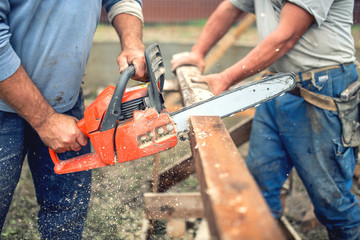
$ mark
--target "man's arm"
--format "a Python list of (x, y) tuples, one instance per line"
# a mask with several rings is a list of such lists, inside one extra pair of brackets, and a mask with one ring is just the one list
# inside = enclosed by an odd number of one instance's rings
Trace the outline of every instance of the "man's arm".
[(246, 56), (233, 66), (224, 71), (225, 74), (232, 84), (236, 83), (268, 67), (275, 62), (290, 50), (292, 49), (299, 39), (307, 30), (314, 21), (314, 17), (308, 13), (308, 12), (294, 4), (287, 2), (283, 7), (281, 12), (280, 21), (277, 29), (273, 32), (258, 45)]
[(314, 21), (314, 17), (308, 13), (308, 12), (294, 4), (286, 2), (282, 9), (279, 24), (276, 30), (267, 37), (243, 58), (238, 62), (221, 73), (200, 77), (197, 81), (206, 81), (209, 85), (214, 94), (218, 94), (244, 79), (257, 73), (265, 69), (275, 62), (290, 50), (291, 50), (298, 40), (307, 30)]
[(72, 150), (77, 151), (83, 146), (87, 145), (87, 140), (84, 134), (76, 126), (77, 119), (61, 114), (56, 113), (46, 101), (38, 89), (29, 77), (21, 65), (16, 72), (8, 78), (0, 82), (0, 98), (2, 99), (29, 123), (37, 132), (44, 143), (56, 152), (63, 152)]
[(133, 64), (135, 68), (135, 75), (133, 78), (137, 80), (144, 81), (147, 79), (147, 75), (146, 64), (144, 54), (145, 49), (144, 45), (142, 41), (142, 21), (137, 17), (126, 13), (122, 13), (115, 16), (112, 23), (114, 27), (120, 38), (121, 43), (122, 51), (117, 60), (120, 68), (120, 74), (131, 64)]
[(38, 89), (29, 77), (24, 69), (20, 64), (20, 60), (10, 44), (10, 30), (6, 20), (7, 16), (10, 11), (10, 5), (9, 1), (0, 1), (0, 81), (0, 98), (6, 102), (11, 107), (29, 123), (37, 132), (44, 143), (58, 153), (73, 150), (80, 150), (81, 146), (86, 145), (87, 141), (86, 137), (76, 126), (76, 119), (68, 116), (59, 114), (54, 111), (44, 98)]
[(225, 35), (232, 25), (242, 13), (242, 11), (235, 7), (228, 1), (223, 1), (210, 16), (201, 32), (199, 37), (197, 41), (193, 47), (189, 55), (181, 58), (175, 59), (171, 62), (173, 71), (178, 67), (185, 64), (191, 64), (197, 66), (202, 73), (205, 67), (204, 63), (204, 59), (206, 55), (213, 46)]

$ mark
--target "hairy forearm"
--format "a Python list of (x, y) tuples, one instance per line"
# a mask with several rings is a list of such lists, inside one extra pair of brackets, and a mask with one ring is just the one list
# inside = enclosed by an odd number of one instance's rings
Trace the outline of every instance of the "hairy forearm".
[(114, 18), (113, 23), (112, 23), (116, 31), (120, 38), (121, 44), (122, 49), (138, 49), (139, 47), (143, 48), (142, 37), (142, 23), (140, 19), (134, 16), (129, 14), (124, 13), (118, 15)]
[(208, 52), (225, 34), (240, 15), (242, 12), (231, 4), (229, 1), (223, 1), (212, 14), (207, 21), (198, 39), (197, 43), (193, 46), (192, 51), (197, 53), (204, 57)]
[(144, 55), (145, 47), (142, 41), (142, 21), (137, 17), (126, 13), (122, 13), (115, 16), (112, 23), (115, 29), (119, 36), (121, 43), (122, 51), (119, 56), (117, 60), (119, 65), (119, 69), (120, 75), (131, 63), (135, 68), (135, 75), (131, 78), (141, 81), (145, 81), (148, 79), (147, 74), (145, 59)]
[(273, 32), (251, 51), (242, 59), (234, 65), (223, 72), (228, 80), (230, 86), (267, 68), (292, 49), (299, 39), (307, 30), (314, 21), (314, 17), (301, 8), (291, 3), (286, 3), (283, 8), (281, 13), (280, 22), (276, 30)]
[(29, 77), (21, 65), (18, 70), (11, 76), (7, 79), (0, 82), (0, 98), (3, 100), (28, 122), (32, 127), (36, 128), (42, 125), (45, 120), (51, 115), (55, 113), (55, 112), (47, 102), (42, 95), (38, 89)]
[(246, 78), (251, 76), (269, 67), (291, 49), (295, 43), (289, 39), (278, 38), (275, 32), (258, 45), (243, 58), (235, 64), (229, 68), (224, 71), (224, 73), (230, 81), (229, 85), (235, 84)]
[(23, 67), (21, 65), (18, 70), (11, 76), (3, 81), (0, 82), (0, 98), (2, 99), (30, 124), (37, 132), (44, 143), (46, 145), (55, 151), (59, 153), (72, 150), (77, 151), (83, 146), (87, 145), (87, 140), (83, 133), (77, 128), (76, 124), (77, 120), (73, 117), (56, 113), (42, 95), (36, 86), (29, 77)]

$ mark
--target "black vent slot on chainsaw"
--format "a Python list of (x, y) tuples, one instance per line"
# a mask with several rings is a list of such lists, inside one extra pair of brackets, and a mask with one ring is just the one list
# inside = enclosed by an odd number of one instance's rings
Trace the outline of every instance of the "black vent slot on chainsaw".
[(133, 112), (136, 110), (145, 110), (146, 106), (145, 107), (144, 99), (142, 98), (138, 98), (140, 99), (136, 99), (126, 102), (124, 102), (121, 106), (121, 110), (124, 117), (124, 120), (128, 119), (133, 117)]

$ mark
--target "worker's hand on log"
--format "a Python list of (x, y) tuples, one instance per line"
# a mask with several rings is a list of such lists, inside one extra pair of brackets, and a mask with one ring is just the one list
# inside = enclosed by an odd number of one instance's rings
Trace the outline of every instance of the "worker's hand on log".
[(87, 137), (83, 134), (76, 124), (79, 121), (74, 117), (58, 113), (54, 113), (46, 118), (44, 122), (35, 128), (40, 137), (45, 145), (46, 145), (53, 150), (58, 153), (62, 153), (68, 151), (80, 151), (81, 147), (87, 145), (88, 141)]
[(214, 95), (218, 95), (229, 88), (231, 85), (229, 84), (230, 82), (226, 75), (221, 73), (217, 73), (219, 74), (214, 74), (198, 76), (194, 77), (192, 77), (190, 81), (199, 83), (203, 82), (207, 83), (211, 91)]
[(127, 68), (132, 64), (135, 68), (135, 74), (132, 78), (139, 81), (146, 82), (148, 79), (148, 75), (145, 58), (144, 53), (144, 49), (145, 49), (142, 43), (138, 46), (140, 47), (132, 48), (127, 48), (123, 49), (123, 50), (117, 59), (117, 61), (119, 65), (119, 70), (120, 74)]
[(189, 52), (191, 53), (186, 53), (182, 54), (177, 57), (173, 58), (171, 61), (171, 71), (174, 72), (177, 70), (175, 69), (181, 66), (191, 65), (195, 66), (199, 69), (201, 73), (203, 72), (205, 67), (204, 56), (196, 52)]

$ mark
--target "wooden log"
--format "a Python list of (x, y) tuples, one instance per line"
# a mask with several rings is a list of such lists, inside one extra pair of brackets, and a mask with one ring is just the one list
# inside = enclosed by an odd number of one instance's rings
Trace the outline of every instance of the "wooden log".
[(160, 162), (160, 153), (158, 153), (153, 156), (153, 179), (151, 189), (152, 187), (152, 192), (157, 192), (158, 190), (159, 184), (159, 180)]
[[(192, 174), (195, 173), (195, 168), (192, 156), (193, 155), (189, 154), (170, 166), (166, 169), (159, 173), (158, 182), (158, 187), (157, 192), (164, 192), (179, 182), (187, 178)], [(251, 129), (251, 125), (253, 117), (248, 117), (232, 127), (229, 130), (231, 137), (237, 147), (241, 146), (245, 142), (249, 141)]]
[(158, 179), (159, 179), (157, 192), (164, 192), (177, 183), (187, 178), (192, 174), (195, 172), (195, 168), (191, 154), (189, 154), (182, 158), (174, 164), (160, 173)]
[(155, 220), (158, 219), (184, 218), (204, 218), (204, 210), (202, 200), (200, 193), (145, 193), (144, 198), (145, 210), (146, 218)]
[[(194, 77), (200, 76), (201, 74), (198, 68), (194, 66), (184, 66), (176, 68), (176, 75), (179, 83), (183, 101), (184, 105), (188, 106), (193, 104), (207, 99), (213, 96), (212, 92), (210, 91), (209, 86), (205, 83), (196, 83), (191, 80)], [(183, 54), (188, 54), (186, 53), (181, 53), (173, 56), (173, 59)]]
[(360, 178), (360, 164), (357, 164), (355, 167), (354, 176), (356, 180), (359, 180)]
[(205, 216), (208, 222), (211, 236), (216, 239), (285, 239), (284, 235), (278, 227), (253, 178), (249, 172), (245, 163), (238, 151), (224, 125), (219, 117), (210, 117), (194, 116), (190, 118), (190, 138), (192, 154), (195, 160), (196, 172), (204, 204)]

